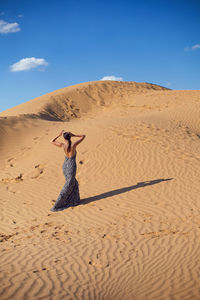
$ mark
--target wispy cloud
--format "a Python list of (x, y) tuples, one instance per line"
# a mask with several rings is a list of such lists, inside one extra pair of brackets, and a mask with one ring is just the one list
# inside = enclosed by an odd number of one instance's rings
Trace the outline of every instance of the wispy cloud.
[(18, 17), (21, 18), (24, 16), (22, 14), (18, 14)]
[(0, 20), (0, 33), (5, 34), (10, 33), (17, 32), (21, 30), (18, 23), (17, 22), (13, 23), (9, 23), (3, 20)]
[(200, 44), (195, 44), (197, 45), (194, 45), (190, 47), (188, 46), (184, 48), (184, 51), (193, 51), (199, 49), (200, 49)]
[(44, 60), (46, 59), (40, 58), (31, 57), (29, 58), (24, 58), (19, 61), (16, 63), (10, 66), (10, 70), (11, 72), (26, 71), (35, 68), (39, 66), (46, 66), (49, 64)]
[(165, 84), (166, 86), (167, 87), (171, 86), (171, 82), (168, 82)]
[(200, 44), (195, 44), (197, 45), (192, 46), (192, 50), (200, 49)]
[(117, 77), (113, 75), (109, 76), (105, 76), (101, 79), (99, 80), (106, 80), (119, 81), (123, 81), (123, 78), (121, 77)]

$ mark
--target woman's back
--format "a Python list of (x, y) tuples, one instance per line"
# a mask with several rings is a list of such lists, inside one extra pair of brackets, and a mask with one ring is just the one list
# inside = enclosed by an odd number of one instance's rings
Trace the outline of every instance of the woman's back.
[(72, 144), (71, 142), (71, 148), (69, 152), (67, 151), (68, 147), (68, 143), (67, 143), (63, 145), (64, 152), (67, 157), (70, 158), (74, 156), (75, 156), (76, 152), (76, 147), (73, 142)]
[[(63, 146), (65, 154), (68, 158), (70, 158), (74, 156), (75, 156), (76, 152), (76, 148), (84, 139), (86, 135), (82, 135), (81, 137), (82, 138), (77, 141), (72, 143), (70, 139), (71, 144), (70, 142), (71, 146), (70, 144), (70, 149), (68, 152), (69, 142), (67, 139), (66, 142), (67, 143), (63, 144)], [(74, 136), (76, 135), (71, 135)]]

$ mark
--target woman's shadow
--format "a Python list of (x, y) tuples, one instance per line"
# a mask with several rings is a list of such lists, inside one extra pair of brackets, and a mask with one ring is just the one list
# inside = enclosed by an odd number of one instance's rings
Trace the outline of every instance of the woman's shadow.
[(132, 190), (139, 188), (145, 187), (146, 186), (160, 183), (160, 182), (172, 180), (174, 178), (168, 178), (164, 179), (158, 179), (149, 181), (139, 182), (135, 185), (130, 186), (114, 190), (107, 192), (91, 197), (86, 198), (81, 200), (80, 204), (78, 205), (84, 204), (82, 205), (95, 201), (100, 200), (104, 198), (110, 197), (116, 195)]

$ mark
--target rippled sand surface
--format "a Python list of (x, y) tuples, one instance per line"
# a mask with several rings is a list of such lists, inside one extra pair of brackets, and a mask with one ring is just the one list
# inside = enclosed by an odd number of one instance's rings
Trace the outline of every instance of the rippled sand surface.
[[(200, 179), (200, 91), (176, 91), (145, 83), (100, 81), (80, 84), (53, 92), (27, 102), (0, 113), (0, 241), (0, 300), (31, 299), (58, 299), (147, 300), (200, 299)], [(49, 141), (63, 130), (78, 134), (86, 134), (86, 138), (77, 148), (77, 178), (80, 190), (81, 205), (55, 213), (50, 211), (65, 181), (62, 171), (64, 153), (62, 149), (54, 146)], [(57, 141), (63, 141), (62, 137)]]

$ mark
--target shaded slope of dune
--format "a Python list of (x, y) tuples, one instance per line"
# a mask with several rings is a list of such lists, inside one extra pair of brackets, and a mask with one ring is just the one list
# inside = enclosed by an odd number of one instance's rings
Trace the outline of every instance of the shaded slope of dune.
[(82, 113), (86, 113), (95, 107), (112, 105), (125, 98), (130, 97), (136, 94), (147, 92), (151, 90), (166, 90), (168, 89), (154, 84), (147, 83), (104, 81), (97, 81), (95, 82), (91, 82), (83, 83), (60, 89), (36, 98), (6, 110), (0, 113), (1, 123), (5, 124), (5, 118), (2, 117), (17, 116), (24, 116), (30, 118), (39, 118), (47, 120), (60, 121), (62, 120), (67, 121), (72, 118), (80, 117)]
[(20, 141), (24, 131), (26, 132), (36, 126), (41, 124), (40, 120), (53, 121), (69, 121), (73, 119), (79, 118), (88, 113), (99, 109), (100, 108), (106, 109), (104, 108), (111, 106), (119, 105), (127, 99), (133, 100), (134, 95), (151, 91), (167, 90), (167, 88), (148, 83), (125, 82), (111, 81), (96, 81), (92, 82), (87, 82), (60, 89), (36, 98), (6, 110), (0, 113), (0, 129), (1, 139), (0, 152), (2, 149), (2, 143), (7, 144), (8, 142), (8, 138), (15, 142)]

